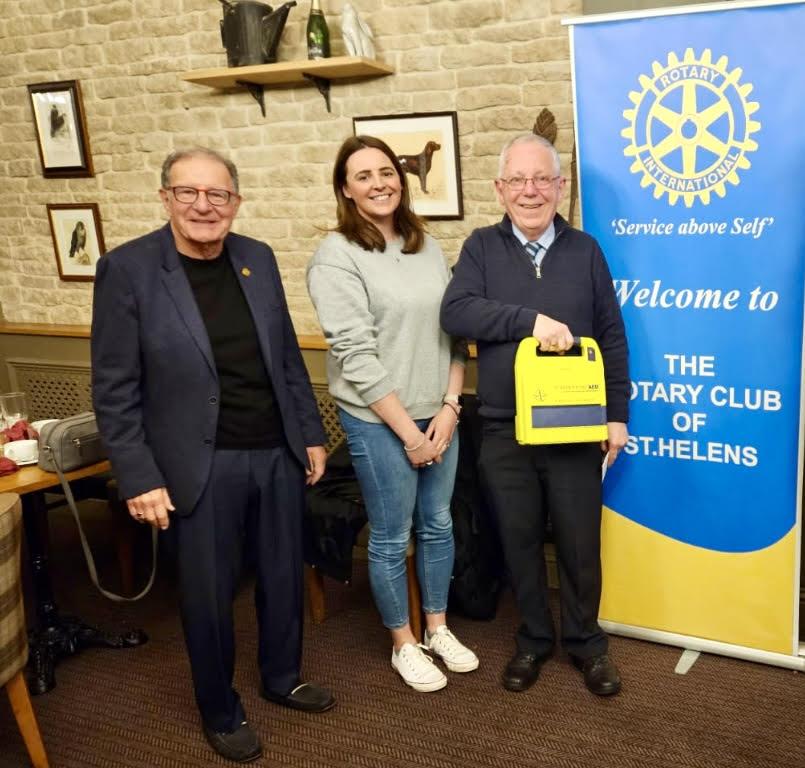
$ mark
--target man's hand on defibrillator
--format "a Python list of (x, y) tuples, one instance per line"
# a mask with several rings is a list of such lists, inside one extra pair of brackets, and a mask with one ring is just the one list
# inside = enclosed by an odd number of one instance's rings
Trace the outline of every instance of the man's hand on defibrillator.
[(169, 512), (173, 512), (175, 508), (165, 487), (160, 487), (126, 500), (129, 513), (137, 522), (146, 523), (164, 530), (169, 527)]
[(534, 326), (532, 334), (539, 342), (541, 350), (557, 352), (569, 350), (574, 342), (573, 335), (565, 324), (559, 322), (543, 314), (538, 314)]

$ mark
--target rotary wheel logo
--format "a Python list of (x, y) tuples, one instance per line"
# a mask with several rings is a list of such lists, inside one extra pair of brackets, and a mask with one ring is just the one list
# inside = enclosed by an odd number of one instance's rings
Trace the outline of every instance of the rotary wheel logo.
[(653, 196), (658, 199), (666, 192), (671, 206), (681, 197), (688, 208), (697, 197), (707, 206), (712, 192), (723, 198), (726, 194), (726, 183), (739, 184), (738, 171), (751, 167), (746, 154), (757, 149), (757, 143), (749, 137), (762, 125), (750, 118), (760, 106), (748, 100), (753, 85), (740, 83), (742, 69), (728, 70), (726, 55), (713, 64), (710, 49), (705, 49), (698, 61), (689, 47), (681, 62), (674, 52), (669, 53), (666, 67), (656, 61), (652, 64), (652, 76), (640, 75), (641, 92), (630, 91), (629, 98), (635, 107), (622, 112), (629, 125), (620, 134), (630, 142), (623, 154), (634, 159), (629, 171), (642, 175), (641, 187), (654, 186)]

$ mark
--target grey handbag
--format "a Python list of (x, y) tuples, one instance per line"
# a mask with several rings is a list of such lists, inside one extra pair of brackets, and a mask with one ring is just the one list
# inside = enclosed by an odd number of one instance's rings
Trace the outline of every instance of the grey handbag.
[(99, 433), (94, 413), (86, 412), (77, 415), (43, 425), (39, 438), (39, 454), (38, 467), (44, 471), (57, 473), (68, 504), (77, 524), (81, 542), (91, 579), (100, 592), (109, 599), (118, 602), (131, 602), (141, 599), (149, 592), (154, 582), (157, 562), (157, 528), (152, 528), (152, 569), (149, 580), (144, 589), (135, 597), (125, 597), (104, 589), (99, 582), (94, 559), (83, 529), (72, 492), (64, 473), (97, 463), (108, 458)]
[(43, 425), (39, 438), (39, 456), (38, 465), (40, 469), (50, 472), (62, 471), (67, 472), (102, 461), (107, 458), (106, 452), (101, 439), (93, 412), (86, 412)]

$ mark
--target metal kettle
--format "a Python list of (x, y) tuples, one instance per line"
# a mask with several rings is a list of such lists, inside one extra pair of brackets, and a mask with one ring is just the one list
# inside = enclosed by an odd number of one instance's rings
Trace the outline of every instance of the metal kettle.
[(220, 23), (222, 41), (227, 53), (227, 63), (229, 67), (235, 67), (276, 62), (279, 41), (291, 8), (296, 5), (296, 0), (290, 0), (274, 10), (267, 4), (250, 0), (220, 0), (223, 7), (223, 17)]

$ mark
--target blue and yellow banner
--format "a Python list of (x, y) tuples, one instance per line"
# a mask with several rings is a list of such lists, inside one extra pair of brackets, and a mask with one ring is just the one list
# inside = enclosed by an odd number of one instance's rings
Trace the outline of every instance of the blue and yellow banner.
[(721, 5), (664, 15), (579, 19), (571, 26), (581, 202), (584, 229), (596, 237), (606, 253), (627, 326), (632, 381), (630, 439), (624, 454), (606, 477), (603, 538), (604, 580), (602, 620), (788, 655), (796, 655), (803, 346), (803, 290), (805, 286), (805, 68), (801, 67), (805, 3)]

